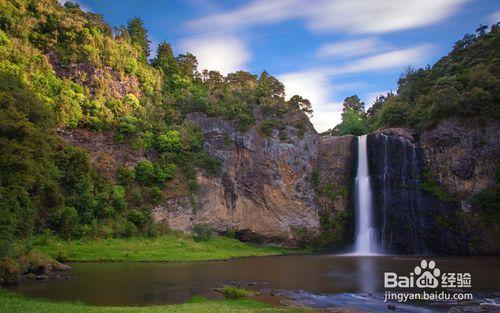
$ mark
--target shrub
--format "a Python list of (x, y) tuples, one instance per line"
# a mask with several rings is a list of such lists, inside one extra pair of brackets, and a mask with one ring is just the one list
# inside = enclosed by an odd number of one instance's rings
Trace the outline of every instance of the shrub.
[(218, 174), (221, 165), (221, 161), (218, 158), (209, 156), (205, 156), (203, 164), (203, 166), (209, 173), (214, 175)]
[(139, 228), (141, 228), (148, 222), (148, 218), (144, 213), (144, 212), (135, 209), (131, 211), (130, 211), (127, 217), (127, 219)]
[(12, 243), (8, 240), (0, 240), (0, 259), (4, 258), (10, 255), (10, 254), (12, 250)]
[(148, 160), (141, 160), (137, 165), (135, 169), (135, 175), (138, 181), (142, 183), (146, 183), (150, 182), (154, 179), (155, 175), (155, 169), (153, 164)]
[(201, 223), (203, 224), (198, 224), (194, 225), (193, 230), (195, 236), (195, 240), (200, 241), (206, 241), (212, 238), (213, 234), (213, 229), (207, 224), (205, 224)]
[(253, 294), (252, 293), (252, 292), (241, 288), (233, 287), (235, 286), (226, 285), (220, 290), (224, 295), (226, 298), (231, 299), (239, 299), (247, 297)]
[(227, 237), (232, 239), (236, 239), (236, 230), (234, 228), (228, 227), (230, 228), (227, 228), (224, 234)]
[(123, 232), (123, 236), (127, 238), (132, 237), (137, 235), (138, 231), (137, 227), (136, 226), (133, 222), (129, 221), (128, 220), (125, 224), (124, 230)]
[(157, 137), (157, 148), (159, 152), (174, 152), (178, 151), (181, 147), (181, 140), (179, 132), (175, 130), (170, 130), (165, 133)]
[(66, 237), (70, 237), (73, 233), (74, 230), (78, 223), (78, 214), (77, 210), (73, 207), (66, 207), (60, 212), (59, 223), (59, 231), (62, 236)]
[(258, 130), (259, 132), (262, 136), (267, 137), (271, 136), (275, 125), (274, 126), (274, 122), (271, 120), (266, 120), (260, 123)]
[(114, 208), (118, 211), (122, 211), (127, 208), (127, 204), (125, 196), (126, 195), (125, 188), (121, 186), (114, 186), (112, 190), (112, 194), (111, 197), (113, 205)]

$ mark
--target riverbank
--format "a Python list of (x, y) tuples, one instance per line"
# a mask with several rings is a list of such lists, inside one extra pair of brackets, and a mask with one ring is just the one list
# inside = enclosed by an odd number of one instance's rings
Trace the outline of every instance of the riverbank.
[(182, 234), (167, 234), (155, 238), (137, 237), (122, 239), (111, 238), (105, 239), (100, 238), (79, 240), (64, 240), (54, 237), (39, 239), (35, 239), (33, 244), (35, 248), (62, 262), (73, 261), (195, 261), (217, 260), (244, 257), (292, 254), (304, 253), (308, 251), (279, 247), (251, 245), (231, 238), (223, 237), (214, 237), (204, 241), (197, 241), (193, 237)]
[(152, 313), (163, 312), (167, 313), (172, 312), (179, 313), (188, 312), (192, 313), (203, 312), (268, 312), (300, 313), (305, 312), (314, 312), (310, 309), (286, 308), (274, 308), (268, 304), (250, 299), (210, 301), (196, 296), (193, 300), (185, 304), (143, 307), (107, 307), (93, 306), (80, 303), (62, 302), (54, 302), (42, 299), (30, 299), (4, 289), (0, 287), (0, 312), (7, 313), (29, 313), (33, 312), (40, 313), (65, 313), (69, 312), (76, 313)]

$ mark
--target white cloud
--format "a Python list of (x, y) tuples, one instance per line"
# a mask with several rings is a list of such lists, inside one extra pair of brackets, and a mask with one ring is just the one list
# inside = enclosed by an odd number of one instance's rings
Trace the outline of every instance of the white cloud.
[[(341, 84), (337, 85), (331, 84), (330, 79), (339, 75), (363, 72), (376, 71), (397, 68), (403, 70), (405, 66), (421, 62), (429, 52), (431, 45), (421, 45), (414, 47), (390, 51), (359, 59), (340, 66), (328, 68), (313, 68), (300, 72), (286, 73), (278, 76), (285, 86), (287, 98), (297, 94), (309, 99), (313, 105), (314, 115), (311, 120), (317, 131), (321, 132), (331, 128), (341, 122), (342, 104), (334, 99), (337, 90), (353, 88), (360, 83)], [(377, 95), (387, 93), (382, 91), (365, 96), (367, 106), (371, 105)]]
[(215, 37), (207, 36), (187, 39), (182, 42), (180, 46), (183, 51), (193, 53), (197, 58), (199, 64), (198, 69), (217, 70), (224, 74), (244, 69), (250, 58), (250, 54), (244, 42), (236, 37), (230, 36)]
[(500, 22), (500, 10), (497, 10), (488, 16), (488, 21), (490, 24), (494, 24)]
[(292, 0), (273, 1), (261, 0), (256, 0), (231, 10), (188, 22), (187, 26), (192, 29), (205, 31), (209, 30), (232, 30), (240, 28), (266, 24), (276, 23), (291, 19), (299, 18), (304, 20), (311, 30), (325, 30), (354, 33), (383, 33), (420, 27), (433, 24), (449, 17), (459, 10), (465, 2), (471, 0), (415, 0), (411, 1), (391, 0), (312, 0), (308, 1)]
[(342, 66), (329, 68), (324, 70), (330, 75), (336, 75), (356, 73), (391, 69), (420, 63), (428, 56), (432, 46), (427, 44), (404, 49), (394, 50), (387, 52), (352, 61)]
[(430, 25), (438, 22), (454, 14), (467, 0), (415, 0), (411, 1), (391, 0), (346, 0), (328, 1), (322, 1), (322, 6), (313, 12), (313, 18), (309, 17), (307, 22), (312, 29), (325, 30), (340, 30), (355, 33), (383, 33), (400, 30), (410, 29)]
[(386, 96), (389, 91), (375, 91), (377, 92), (372, 92), (365, 94), (364, 98), (365, 106), (366, 108), (371, 107), (374, 102), (375, 102), (376, 98), (382, 95), (382, 96)]
[(387, 48), (387, 45), (375, 38), (367, 38), (363, 39), (337, 42), (323, 45), (319, 48), (316, 54), (319, 57), (339, 57), (344, 58), (357, 56), (369, 54), (373, 53), (378, 52)]
[(287, 73), (279, 76), (280, 81), (282, 81), (285, 87), (287, 98), (297, 94), (310, 100), (313, 107), (313, 116), (311, 120), (317, 131), (320, 132), (328, 130), (338, 124), (341, 120), (341, 104), (332, 102), (330, 100), (333, 96), (333, 91), (327, 76), (323, 73), (316, 71), (305, 71), (301, 72)]

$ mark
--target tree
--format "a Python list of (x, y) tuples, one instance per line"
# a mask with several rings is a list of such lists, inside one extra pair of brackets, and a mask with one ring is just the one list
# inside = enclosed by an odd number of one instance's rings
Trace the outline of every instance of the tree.
[(174, 55), (171, 46), (168, 42), (164, 41), (160, 43), (157, 49), (157, 53), (156, 58), (151, 61), (151, 64), (162, 71), (164, 75), (169, 76), (173, 75), (176, 71), (176, 63)]
[(304, 112), (310, 117), (312, 117), (312, 115), (313, 111), (312, 106), (309, 100), (302, 97), (298, 95), (295, 95), (287, 102), (291, 105), (298, 108), (299, 109)]
[(197, 68), (198, 66), (198, 62), (196, 56), (190, 53), (185, 53), (187, 54), (180, 54), (175, 58), (177, 62), (178, 68), (179, 66), (179, 71), (182, 76), (188, 77), (192, 80), (198, 79), (200, 75)]
[(357, 95), (353, 95), (345, 98), (343, 104), (343, 112), (345, 112), (351, 109), (356, 112), (361, 113), (359, 112), (364, 112), (365, 103), (361, 101)]
[(482, 36), (486, 34), (486, 31), (488, 27), (487, 25), (480, 25), (476, 30), (476, 31), (478, 34), (478, 36)]
[(270, 75), (265, 71), (263, 71), (260, 76), (257, 84), (256, 91), (256, 98), (259, 103), (261, 102), (261, 98), (281, 98), (285, 96), (285, 88), (283, 84), (279, 80), (274, 77)]
[(148, 39), (147, 30), (144, 26), (142, 19), (138, 17), (136, 17), (129, 20), (127, 24), (127, 28), (132, 44), (138, 47), (141, 52), (141, 56), (140, 61), (146, 62), (148, 57), (150, 53), (150, 47), (149, 49), (150, 40)]
[(342, 115), (342, 122), (338, 128), (338, 135), (345, 135), (350, 134), (358, 136), (363, 135), (367, 130), (366, 120), (365, 115), (349, 107)]

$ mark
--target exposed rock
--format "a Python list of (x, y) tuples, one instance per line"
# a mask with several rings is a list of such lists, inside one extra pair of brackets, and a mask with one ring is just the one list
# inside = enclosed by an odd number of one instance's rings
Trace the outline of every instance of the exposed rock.
[(473, 194), (483, 189), (495, 185), (495, 179), (493, 174), (500, 158), (500, 122), (492, 122), (483, 127), (479, 127), (454, 120), (447, 120), (438, 125), (435, 129), (421, 133), (419, 142), (424, 156), (425, 164), (431, 174), (453, 198), (460, 201), (466, 200)]
[(136, 76), (122, 77), (112, 68), (107, 66), (101, 67), (96, 67), (95, 65), (86, 63), (81, 63), (66, 65), (60, 63), (57, 58), (54, 52), (49, 52), (47, 56), (55, 72), (58, 77), (68, 79), (88, 88), (91, 97), (95, 96), (97, 90), (101, 91), (104, 97), (110, 99), (119, 99), (128, 94), (133, 94), (137, 97), (140, 97), (140, 90), (139, 81)]
[(451, 120), (442, 122), (435, 129), (422, 133), (417, 142), (400, 131), (384, 130), (368, 135), (368, 147), (370, 171), (376, 212), (375, 213), (379, 239), (386, 250), (399, 253), (425, 253), (429, 252), (453, 254), (476, 253), (498, 253), (499, 248), (494, 239), (498, 231), (494, 227), (487, 231), (471, 219), (474, 215), (469, 200), (474, 193), (495, 184), (494, 172), (499, 158), (500, 123), (494, 122), (482, 128), (461, 124), (456, 121)]
[(89, 152), (90, 158), (93, 165), (97, 172), (109, 178), (113, 178), (118, 167), (123, 166), (133, 167), (141, 160), (145, 158), (152, 159), (156, 159), (154, 153), (131, 149), (130, 146), (116, 142), (114, 132), (96, 132), (85, 129), (78, 129), (66, 130), (60, 129), (57, 134), (68, 144), (84, 149)]
[(319, 145), (318, 169), (320, 180), (320, 184), (332, 184), (338, 189), (345, 188), (347, 193), (338, 195), (335, 200), (325, 199), (325, 197), (321, 197), (320, 202), (324, 207), (329, 207), (334, 210), (345, 210), (350, 207), (353, 184), (353, 178), (355, 174), (356, 166), (356, 137), (351, 135), (335, 137), (330, 136), (321, 138)]
[(382, 133), (389, 136), (393, 136), (400, 137), (404, 138), (413, 143), (415, 143), (415, 138), (414, 140), (415, 132), (413, 129), (407, 128), (400, 127), (396, 128), (388, 128), (380, 130), (374, 133)]
[(195, 208), (191, 205), (183, 206), (170, 204), (156, 209), (154, 214), (157, 221), (166, 221), (171, 228), (189, 231), (195, 224), (207, 223), (217, 231), (223, 232), (230, 228), (235, 230), (238, 238), (265, 243), (278, 243), (295, 244), (297, 229), (305, 228), (315, 235), (319, 230), (319, 217), (315, 193), (308, 179), (316, 160), (318, 151), (318, 137), (310, 125), (304, 135), (300, 137), (295, 129), (289, 126), (286, 130), (287, 142), (279, 141), (277, 132), (265, 139), (257, 130), (256, 126), (244, 133), (237, 131), (234, 123), (207, 116), (203, 114), (190, 114), (187, 118), (202, 128), (206, 136), (205, 149), (208, 154), (221, 160), (220, 175), (211, 175), (200, 171), (198, 175), (199, 191), (195, 197)]

